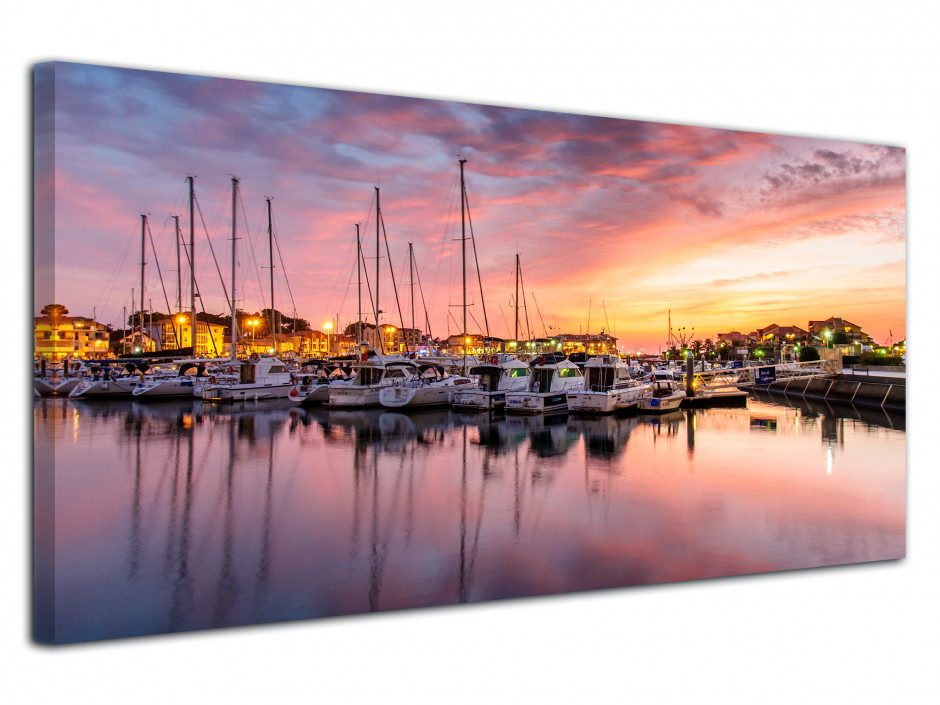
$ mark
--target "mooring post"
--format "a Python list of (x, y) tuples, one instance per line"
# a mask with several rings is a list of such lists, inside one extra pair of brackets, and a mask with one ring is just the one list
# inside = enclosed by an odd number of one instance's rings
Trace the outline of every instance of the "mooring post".
[(686, 396), (690, 398), (694, 396), (694, 388), (695, 362), (694, 357), (690, 356), (686, 358)]

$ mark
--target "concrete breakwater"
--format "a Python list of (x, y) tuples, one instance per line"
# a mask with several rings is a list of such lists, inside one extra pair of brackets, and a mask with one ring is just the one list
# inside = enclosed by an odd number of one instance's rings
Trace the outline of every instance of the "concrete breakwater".
[(814, 399), (819, 399), (856, 405), (898, 410), (904, 410), (906, 406), (905, 378), (872, 375), (864, 376), (845, 374), (839, 374), (827, 377), (788, 379), (778, 380), (757, 388), (773, 393), (798, 396)]

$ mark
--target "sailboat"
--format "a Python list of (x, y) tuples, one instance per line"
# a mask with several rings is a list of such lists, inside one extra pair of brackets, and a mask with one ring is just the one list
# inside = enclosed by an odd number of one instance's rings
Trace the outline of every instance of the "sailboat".
[(382, 406), (393, 408), (409, 408), (449, 405), (459, 390), (473, 385), (473, 381), (468, 377), (457, 375), (448, 375), (442, 366), (432, 364), (420, 364), (414, 377), (395, 381), (392, 386), (387, 386), (379, 391), (379, 401)]
[[(202, 390), (202, 399), (206, 402), (226, 402), (288, 398), (295, 385), (295, 378), (285, 363), (276, 357), (263, 357), (253, 352), (247, 363), (236, 360), (236, 351), (238, 336), (235, 289), (236, 241), (236, 219), (235, 215), (238, 185), (239, 180), (233, 176), (232, 240), (231, 329), (232, 333), (229, 364), (233, 367), (238, 366), (238, 379), (227, 383), (220, 381), (206, 385)], [(274, 318), (273, 237), (270, 197), (267, 202), (269, 249), (271, 260), (271, 328), (275, 351), (277, 348), (277, 336)]]
[(335, 408), (357, 408), (380, 405), (380, 393), (382, 389), (417, 378), (419, 371), (418, 363), (398, 355), (382, 355), (372, 346), (367, 343), (359, 343), (359, 360), (353, 364), (354, 377), (350, 383), (330, 386), (329, 406)]

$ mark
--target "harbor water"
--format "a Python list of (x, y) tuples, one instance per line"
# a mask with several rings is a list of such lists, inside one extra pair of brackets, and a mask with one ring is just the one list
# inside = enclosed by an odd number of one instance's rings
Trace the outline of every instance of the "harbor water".
[(35, 401), (37, 638), (61, 643), (670, 582), (899, 558), (905, 555), (905, 428), (903, 415), (755, 395), (745, 408), (682, 410), (654, 418), (498, 417), (440, 410), (406, 414), (382, 410), (301, 409), (282, 401), (217, 406), (191, 401), (143, 405), (129, 401), (94, 403), (50, 398)]

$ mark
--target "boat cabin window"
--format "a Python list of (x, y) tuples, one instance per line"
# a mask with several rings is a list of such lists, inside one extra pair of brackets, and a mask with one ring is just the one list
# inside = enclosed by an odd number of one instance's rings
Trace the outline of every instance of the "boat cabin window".
[(272, 365), (269, 370), (269, 373), (284, 373), (288, 371), (286, 367), (282, 365)]
[(494, 391), (498, 390), (499, 384), (499, 372), (492, 372), (490, 373), (484, 373), (480, 375), (478, 388), (483, 391)]
[(555, 370), (551, 369), (535, 369), (532, 374), (529, 389), (532, 392), (547, 392), (551, 390), (551, 383)]
[(357, 370), (354, 380), (354, 385), (365, 386), (377, 383), (381, 380), (384, 372), (383, 368), (370, 367)]
[(576, 377), (580, 376), (580, 371), (576, 368), (562, 368), (557, 370), (558, 376), (560, 378), (569, 378)]
[(589, 368), (586, 370), (587, 382), (587, 388), (591, 391), (607, 391), (613, 385), (614, 379), (614, 370), (608, 367), (606, 368)]
[(508, 377), (514, 378), (521, 377), (525, 377), (528, 371), (527, 368), (509, 368), (503, 373)]

